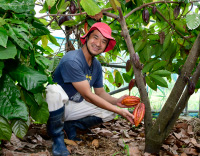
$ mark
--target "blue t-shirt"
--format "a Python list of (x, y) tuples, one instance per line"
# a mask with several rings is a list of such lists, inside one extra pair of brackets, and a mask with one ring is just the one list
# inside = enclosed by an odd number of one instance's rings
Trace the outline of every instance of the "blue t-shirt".
[(64, 90), (67, 94), (69, 98), (69, 100), (71, 100), (75, 102), (80, 102), (84, 99), (83, 98), (80, 94), (74, 87), (71, 82), (78, 82), (86, 80), (88, 80), (90, 87), (99, 88), (103, 87), (103, 83), (102, 68), (100, 62), (95, 58), (93, 59), (92, 64), (90, 67), (87, 62), (83, 53), (82, 49), (77, 49), (79, 50), (70, 51), (66, 53), (60, 61), (60, 62), (53, 75), (53, 81), (58, 83)]

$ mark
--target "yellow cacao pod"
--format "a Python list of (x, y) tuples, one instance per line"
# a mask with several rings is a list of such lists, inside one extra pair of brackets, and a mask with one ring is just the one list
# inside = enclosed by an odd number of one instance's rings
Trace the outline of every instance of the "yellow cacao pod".
[(134, 123), (136, 127), (138, 126), (143, 119), (144, 117), (145, 111), (145, 107), (144, 103), (140, 103), (137, 105), (136, 106), (133, 112), (134, 118)]
[(124, 98), (121, 103), (124, 105), (129, 106), (134, 106), (138, 104), (139, 102), (140, 104), (140, 98), (135, 96), (128, 96)]

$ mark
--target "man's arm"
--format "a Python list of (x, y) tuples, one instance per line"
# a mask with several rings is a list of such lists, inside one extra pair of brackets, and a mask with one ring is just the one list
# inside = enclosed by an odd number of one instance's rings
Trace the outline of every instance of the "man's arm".
[[(102, 108), (116, 113), (126, 118), (133, 124), (134, 122), (133, 123), (134, 116), (129, 111), (124, 109), (120, 109), (120, 108), (116, 106), (111, 103), (109, 103), (116, 100), (111, 99), (110, 97), (105, 94), (103, 94), (100, 96), (98, 96), (97, 94), (93, 93), (92, 92), (89, 84), (87, 80), (79, 82), (74, 82), (72, 83), (73, 85), (76, 89), (83, 97), (85, 100), (91, 103), (96, 105), (97, 106)], [(110, 100), (110, 102), (106, 101), (101, 96), (104, 96)]]

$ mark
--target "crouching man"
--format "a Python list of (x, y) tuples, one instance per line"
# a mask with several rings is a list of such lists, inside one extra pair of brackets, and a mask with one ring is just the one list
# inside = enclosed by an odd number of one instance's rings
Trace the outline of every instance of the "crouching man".
[[(102, 68), (100, 63), (95, 57), (95, 56), (113, 49), (116, 43), (115, 39), (111, 35), (111, 28), (107, 24), (100, 22), (96, 22), (85, 35), (80, 38), (83, 45), (80, 49), (72, 51), (67, 52), (63, 57), (60, 62), (53, 75), (53, 79), (58, 85), (49, 85), (46, 90), (47, 94), (46, 99), (48, 104), (50, 115), (47, 126), (48, 131), (54, 142), (53, 147), (53, 155), (69, 155), (69, 154), (64, 143), (64, 135), (62, 130), (64, 129), (67, 135), (68, 139), (75, 140), (80, 140), (76, 136), (76, 128), (82, 129), (84, 130), (100, 123), (110, 121), (118, 114), (124, 117), (133, 124), (134, 117), (128, 110), (118, 108), (120, 107), (124, 108), (125, 106), (121, 104), (122, 99), (127, 95), (125, 95), (120, 98), (115, 98), (111, 96), (105, 91), (103, 87), (103, 83)], [(93, 87), (94, 93), (91, 91), (91, 87)]]

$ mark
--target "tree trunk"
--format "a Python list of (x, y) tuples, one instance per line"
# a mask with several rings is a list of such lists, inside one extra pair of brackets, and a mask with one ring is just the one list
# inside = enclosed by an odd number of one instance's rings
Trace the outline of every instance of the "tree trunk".
[[(145, 138), (146, 143), (145, 146), (145, 151), (149, 153), (158, 153), (165, 139), (168, 135), (170, 131), (173, 127), (175, 123), (182, 111), (185, 107), (189, 98), (188, 92), (187, 88), (184, 93), (183, 95), (182, 93), (183, 91), (187, 82), (188, 81), (185, 81), (186, 77), (190, 78), (192, 70), (195, 66), (197, 59), (200, 54), (200, 34), (199, 34), (192, 48), (184, 65), (180, 75), (176, 82), (176, 83), (173, 88), (170, 95), (167, 100), (156, 121), (155, 123), (150, 129), (147, 134)], [(199, 75), (198, 73), (200, 69), (199, 64), (198, 66), (192, 80), (195, 84), (197, 82)]]

